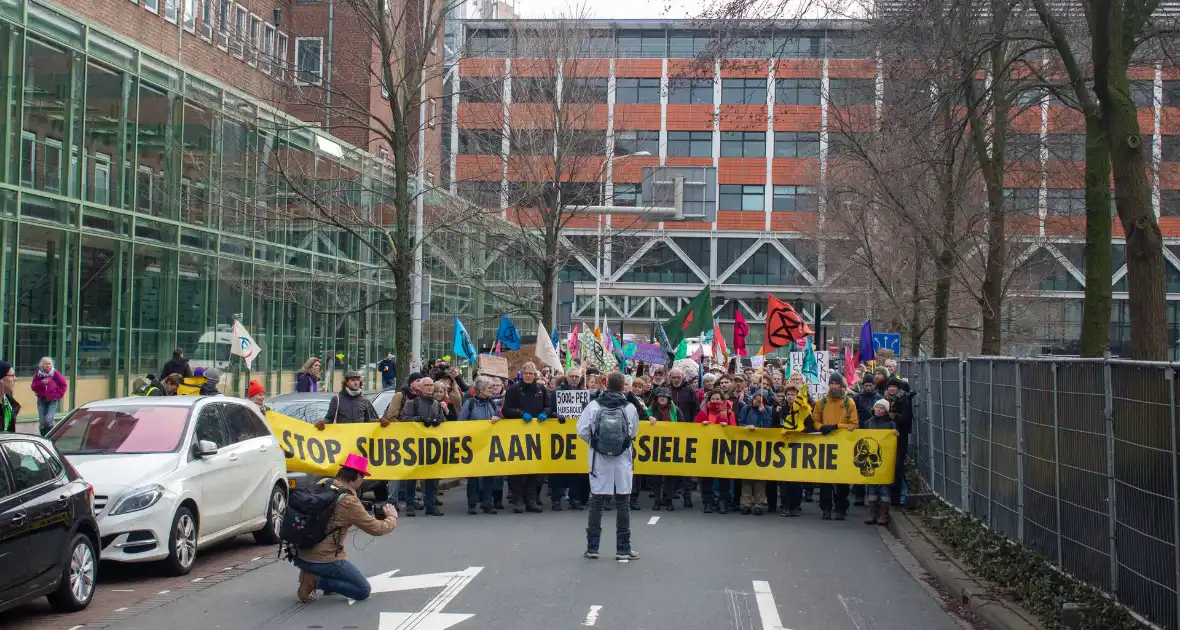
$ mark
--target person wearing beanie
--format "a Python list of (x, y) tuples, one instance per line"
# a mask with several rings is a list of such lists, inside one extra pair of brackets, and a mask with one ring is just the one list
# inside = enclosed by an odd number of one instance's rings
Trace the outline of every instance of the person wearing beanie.
[(218, 388), (221, 377), (221, 371), (216, 368), (209, 368), (204, 370), (203, 375), (206, 380), (206, 382), (200, 386), (199, 395), (216, 396), (222, 395)]
[(268, 409), (265, 404), (265, 397), (266, 389), (256, 380), (250, 380), (247, 391), (247, 398), (257, 405), (264, 416)]
[[(858, 419), (858, 426), (864, 429), (866, 421), (873, 415), (873, 404), (882, 398), (881, 392), (877, 390), (872, 374), (865, 373), (861, 379), (861, 390), (853, 398), (856, 408)], [(865, 502), (865, 487), (860, 484), (855, 484), (852, 489), (855, 506), (863, 506)]]
[[(829, 389), (827, 394), (816, 403), (813, 419), (816, 429), (825, 435), (839, 429), (853, 431), (859, 426), (855, 406), (846, 391), (844, 378), (839, 373), (832, 373), (829, 379)], [(845, 520), (849, 504), (849, 484), (844, 484), (821, 484), (820, 505), (823, 520), (832, 520), (834, 511), (834, 520)]]
[[(746, 427), (750, 431), (773, 428), (773, 409), (769, 402), (769, 393), (760, 389), (754, 393), (749, 403), (742, 407), (739, 417), (739, 425)], [(747, 515), (752, 513), (756, 515), (762, 515), (767, 508), (766, 481), (746, 479), (742, 482), (741, 503), (741, 513)]]
[(889, 416), (896, 424), (896, 429), (899, 433), (896, 458), (896, 472), (891, 499), (893, 505), (900, 506), (904, 504), (907, 494), (907, 483), (905, 477), (905, 461), (908, 454), (909, 439), (913, 428), (913, 415), (912, 394), (909, 388), (909, 384), (894, 375), (888, 380), (885, 389), (884, 398), (890, 402)]
[(13, 395), (16, 379), (14, 367), (10, 362), (0, 360), (0, 433), (15, 433), (17, 420), (21, 407)]
[[(677, 422), (681, 420), (679, 407), (674, 403), (669, 387), (664, 386), (657, 386), (653, 392), (650, 418), (656, 422)], [(679, 478), (674, 476), (650, 476), (650, 480), (654, 498), (653, 505), (653, 510), (658, 511), (663, 508), (669, 511), (674, 511), (673, 499), (677, 492)], [(692, 508), (691, 496), (685, 495), (685, 508)]]
[[(868, 525), (876, 524), (889, 525), (890, 495), (890, 485), (882, 484), (865, 485), (868, 504), (868, 518), (863, 522)], [(872, 416), (865, 422), (863, 428), (875, 430), (892, 430), (895, 436), (899, 435), (896, 425), (890, 414), (891, 405), (889, 401), (883, 398), (874, 403)]]

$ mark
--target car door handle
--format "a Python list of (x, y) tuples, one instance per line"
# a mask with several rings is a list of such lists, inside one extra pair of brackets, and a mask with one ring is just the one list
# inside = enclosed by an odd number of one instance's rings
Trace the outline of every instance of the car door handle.
[(27, 514), (22, 511), (15, 514), (11, 522), (11, 526), (16, 527), (22, 526), (26, 522)]
[(265, 452), (268, 450), (266, 444), (262, 444), (264, 445), (260, 445), (259, 450), (261, 452)]
[(238, 457), (236, 454), (231, 454), (229, 457), (230, 462), (234, 461), (238, 461)]

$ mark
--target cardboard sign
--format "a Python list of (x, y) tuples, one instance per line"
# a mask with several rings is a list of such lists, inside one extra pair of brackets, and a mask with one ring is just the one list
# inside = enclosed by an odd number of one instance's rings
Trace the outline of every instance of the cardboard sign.
[(659, 344), (647, 343), (636, 343), (633, 355), (626, 357), (652, 364), (664, 364), (667, 360), (667, 355), (660, 346)]
[[(830, 354), (826, 351), (815, 351), (818, 370), (818, 381), (809, 383), (809, 388), (812, 396), (816, 398), (825, 395), (828, 390), (828, 380), (831, 373), (830, 360)], [(804, 352), (798, 351), (790, 353), (790, 372), (802, 371)]]
[(757, 368), (762, 368), (764, 365), (765, 357), (762, 355), (757, 355), (750, 357), (750, 366)]
[(584, 408), (590, 400), (590, 390), (580, 389), (582, 390), (555, 390), (556, 403), (556, 413), (557, 417), (566, 418), (576, 418), (580, 416)]
[(482, 354), (479, 357), (479, 373), (486, 375), (502, 378), (509, 378), (508, 362), (506, 357)]

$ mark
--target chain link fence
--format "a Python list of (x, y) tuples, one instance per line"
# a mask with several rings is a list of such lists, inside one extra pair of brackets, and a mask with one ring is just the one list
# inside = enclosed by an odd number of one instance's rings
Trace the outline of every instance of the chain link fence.
[(1070, 574), (1107, 593), (1145, 619), (1160, 627), (1180, 630), (1180, 453), (1177, 449), (1177, 405), (1180, 400), (1180, 364), (1091, 359), (1023, 359), (983, 357), (902, 361), (899, 371), (917, 393), (912, 451), (919, 474), (934, 494)]

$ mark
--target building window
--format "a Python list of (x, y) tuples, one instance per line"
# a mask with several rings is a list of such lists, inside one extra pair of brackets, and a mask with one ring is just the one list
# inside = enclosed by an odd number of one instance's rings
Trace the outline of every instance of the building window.
[(1037, 133), (1014, 133), (1008, 137), (1006, 149), (1007, 157), (1010, 160), (1020, 162), (1040, 162), (1041, 136)]
[(500, 207), (500, 201), (501, 181), (464, 181), (458, 183), (458, 194), (465, 199), (477, 205), (485, 207)]
[(554, 77), (514, 77), (511, 84), (512, 103), (543, 103), (556, 104), (556, 86)]
[(144, 9), (152, 12), (158, 14), (159, 12), (159, 0), (143, 0), (143, 5)]
[(36, 154), (37, 144), (35, 135), (23, 130), (21, 140), (21, 152), (20, 183), (26, 187), (35, 187), (36, 159)]
[(669, 33), (668, 58), (693, 58), (706, 54), (709, 50), (711, 42), (708, 31), (703, 30), (699, 31), (689, 30), (685, 31), (673, 31)]
[(45, 138), (43, 145), (43, 180), (41, 189), (54, 193), (61, 193), (62, 161), (62, 146), (60, 140)]
[(844, 132), (834, 131), (829, 134), (829, 149), (828, 153), (829, 159), (847, 159), (863, 155), (869, 150), (872, 137), (871, 132)]
[(566, 131), (560, 142), (564, 147), (564, 154), (575, 156), (604, 156), (606, 151), (605, 136), (605, 131), (595, 130)]
[(201, 7), (200, 22), (200, 36), (204, 39), (211, 40), (213, 35), (215, 14), (217, 7), (215, 3), (218, 0), (203, 0)]
[(774, 40), (776, 56), (787, 58), (821, 58), (823, 54), (823, 35), (816, 33), (788, 33), (777, 35)]
[(773, 189), (772, 209), (776, 212), (813, 212), (817, 210), (817, 195), (813, 188), (802, 186), (781, 186), (775, 185)]
[(750, 211), (763, 211), (765, 190), (764, 185), (719, 185), (719, 210)]
[(615, 183), (613, 189), (613, 205), (627, 207), (642, 207), (641, 185), (637, 183)]
[(776, 79), (776, 92), (775, 103), (781, 105), (819, 105), (821, 94), (821, 79)]
[(616, 103), (623, 104), (660, 104), (661, 91), (659, 78), (621, 78), (616, 80), (615, 90), (616, 94)]
[(1154, 83), (1150, 80), (1130, 81), (1130, 89), (1133, 101), (1137, 108), (1153, 108), (1155, 103), (1154, 92)]
[(663, 30), (620, 30), (618, 34), (618, 58), (663, 58), (665, 54), (665, 34)]
[(853, 34), (847, 33), (830, 33), (826, 39), (826, 56), (829, 58), (862, 58), (865, 52), (858, 44)]
[(1161, 190), (1160, 195), (1161, 199), (1160, 204), (1160, 217), (1180, 217), (1180, 190)]
[(495, 130), (487, 130), (471, 129), (459, 131), (459, 153), (466, 155), (499, 155), (502, 151), (502, 132)]
[(764, 158), (766, 154), (766, 132), (721, 132), (721, 157), (748, 158)]
[(1084, 162), (1086, 150), (1086, 136), (1082, 134), (1053, 134), (1046, 137), (1047, 152), (1049, 161)]
[(274, 59), (276, 65), (277, 75), (280, 80), (285, 80), (287, 71), (288, 37), (285, 33), (278, 32), (276, 36)]
[(95, 161), (94, 168), (94, 187), (93, 185), (91, 200), (99, 204), (110, 205), (110, 185), (111, 169), (109, 156), (99, 153), (94, 156)]
[(144, 213), (153, 214), (153, 175), (151, 169), (144, 167), (139, 167), (136, 176), (136, 187), (137, 209)]
[(642, 131), (624, 130), (614, 132), (614, 152), (616, 156), (621, 156), (644, 152), (655, 157), (659, 152), (659, 131)]
[(435, 98), (429, 98), (429, 111), (428, 126), (431, 128), (436, 128), (438, 120), (437, 106), (437, 102)]
[(576, 206), (601, 205), (603, 193), (602, 186), (597, 182), (562, 182), (559, 189), (562, 204), (566, 206), (572, 205)]
[(506, 30), (483, 30), (474, 32), (469, 38), (467, 48), (469, 57), (500, 58), (511, 56), (512, 52), (512, 42), (511, 33)]
[(829, 96), (830, 101), (833, 106), (842, 107), (857, 105), (869, 105), (875, 102), (876, 87), (874, 79), (831, 79), (829, 86), (830, 91)]
[(247, 30), (249, 15), (245, 7), (239, 6), (235, 6), (234, 31), (233, 35), (234, 47), (233, 56), (239, 59), (244, 58), (245, 44), (248, 34)]
[(183, 0), (183, 27), (186, 31), (195, 32), (197, 15), (196, 0)]
[(251, 14), (249, 20), (249, 49), (247, 57), (247, 63), (252, 66), (257, 66), (259, 56), (259, 52), (262, 47), (261, 37), (262, 38), (261, 28), (262, 20), (258, 16)]
[(1163, 93), (1162, 98), (1164, 107), (1180, 107), (1180, 80), (1172, 80), (1170, 81), (1163, 81)]
[(178, 21), (178, 0), (164, 0), (164, 16), (167, 21), (176, 24)]
[(305, 38), (296, 38), (296, 83), (303, 85), (319, 85), (322, 80), (322, 38), (317, 37)]
[(608, 98), (608, 78), (565, 78), (562, 85), (562, 103), (606, 104)]
[(816, 132), (774, 132), (774, 157), (781, 158), (815, 159), (819, 158), (820, 133)]
[(460, 99), (466, 102), (489, 103), (499, 103), (503, 101), (503, 79), (492, 77), (463, 77), (460, 84)]
[(1038, 204), (1039, 190), (1034, 188), (1027, 188), (1025, 189), (1004, 189), (1004, 195), (1007, 207), (1012, 212), (1021, 214), (1034, 215), (1038, 214)]
[(714, 98), (714, 83), (712, 79), (690, 78), (669, 78), (669, 92), (668, 103), (673, 104), (705, 104), (712, 105)]
[[(533, 129), (523, 128), (525, 129), (512, 129), (509, 138), (509, 149), (512, 154), (553, 156), (555, 149), (555, 136), (553, 130)], [(499, 154), (499, 142), (500, 134), (495, 131), (485, 131), (481, 134), (488, 134), (481, 140), (484, 148), (482, 152), (490, 154)], [(564, 148), (567, 155), (572, 154), (567, 144)]]
[(712, 131), (668, 131), (668, 157), (712, 157)]
[[(228, 49), (231, 32), (231, 27), (233, 16), (233, 5), (232, 0), (218, 0), (218, 22), (217, 27), (218, 37), (217, 42), (219, 47), (223, 49)], [(211, 2), (214, 0), (206, 0), (206, 2)]]
[(1180, 135), (1164, 135), (1162, 138), (1161, 160), (1165, 162), (1180, 162)]
[(722, 79), (722, 96), (721, 103), (726, 104), (745, 104), (750, 105), (765, 104), (767, 100), (767, 81), (762, 79), (737, 78), (739, 79)]
[(1085, 195), (1084, 189), (1059, 189), (1049, 188), (1046, 193), (1046, 200), (1047, 214), (1051, 216), (1084, 216), (1086, 212)]
[(274, 63), (274, 58), (275, 48), (274, 50), (276, 30), (273, 25), (267, 23), (264, 27), (262, 35), (261, 54), (261, 70), (267, 74), (271, 74)]

